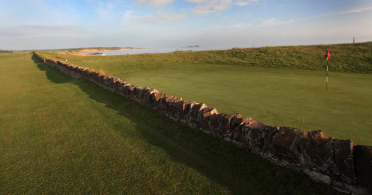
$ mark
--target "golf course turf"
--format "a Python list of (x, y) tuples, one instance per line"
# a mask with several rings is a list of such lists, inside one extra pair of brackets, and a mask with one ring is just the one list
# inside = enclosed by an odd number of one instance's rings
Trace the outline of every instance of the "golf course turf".
[[(85, 56), (65, 55), (54, 52), (48, 52), (38, 51), (44, 58), (62, 60), (68, 59), (69, 63), (103, 72), (108, 75), (112, 75), (137, 86), (155, 88), (169, 96), (181, 97), (185, 100), (201, 102), (217, 109), (219, 113), (228, 113), (236, 112), (241, 114), (245, 117), (251, 117), (268, 125), (289, 126), (308, 131), (321, 129), (326, 135), (341, 139), (352, 139), (357, 145), (372, 145), (372, 119), (372, 78), (371, 72), (372, 68), (372, 42), (365, 43), (325, 45), (295, 46), (269, 47), (211, 51), (129, 55), (115, 56)], [(329, 61), (329, 75), (328, 90), (325, 90), (327, 61), (323, 59), (324, 53), (328, 47), (331, 54)]]
[(120, 78), (125, 76), (127, 82), (140, 86), (146, 86), (157, 89), (162, 92), (172, 96), (181, 97), (185, 100), (191, 100), (204, 103), (215, 108), (221, 113), (239, 113), (246, 117), (251, 117), (268, 125), (288, 126), (297, 128), (305, 131), (309, 131), (321, 129), (326, 135), (341, 139), (351, 139), (358, 145), (372, 145), (372, 111), (372, 74), (355, 74), (331, 72), (329, 76), (328, 91), (325, 85), (325, 72), (293, 69), (283, 69), (214, 65), (185, 65), (157, 69), (117, 76)]
[(16, 53), (14, 54), (0, 54), (0, 126), (0, 192), (7, 194), (27, 193), (32, 194), (72, 194), (81, 193), (90, 194), (94, 193), (117, 194), (336, 194), (333, 190), (327, 186), (317, 183), (305, 176), (274, 165), (258, 156), (211, 136), (170, 119), (135, 102), (126, 99), (112, 92), (109, 92), (82, 78), (74, 79), (67, 76), (57, 70), (35, 60), (30, 53)]

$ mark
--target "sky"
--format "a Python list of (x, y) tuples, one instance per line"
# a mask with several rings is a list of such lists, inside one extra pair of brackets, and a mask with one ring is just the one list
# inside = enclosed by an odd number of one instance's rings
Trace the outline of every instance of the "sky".
[(123, 47), (166, 48), (183, 47), (193, 45), (218, 49), (226, 49), (236, 47), (252, 47), (253, 43), (256, 47), (286, 45), (304, 45), (346, 43), (351, 43), (354, 36), (357, 42), (363, 42), (372, 41), (372, 0), (232, 0), (73, 0), (0, 0), (0, 49), (10, 50), (54, 49), (88, 47)]

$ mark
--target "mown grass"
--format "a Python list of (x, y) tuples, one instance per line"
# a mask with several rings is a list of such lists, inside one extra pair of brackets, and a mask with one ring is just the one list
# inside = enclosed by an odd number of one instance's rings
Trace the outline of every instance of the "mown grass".
[(307, 177), (272, 164), (253, 154), (237, 148), (233, 145), (174, 121), (139, 104), (107, 91), (84, 79), (73, 79), (46, 65), (35, 61), (30, 53), (0, 54), (0, 193), (5, 194), (174, 194), (336, 194), (331, 188), (312, 181)]
[(321, 129), (326, 135), (341, 139), (352, 139), (356, 144), (365, 145), (372, 145), (372, 111), (372, 74), (356, 74), (331, 72), (329, 76), (328, 91), (325, 86), (326, 72), (291, 69), (276, 69), (252, 67), (244, 67), (220, 65), (182, 65), (173, 67), (168, 67), (128, 74), (118, 75), (120, 78), (125, 76), (127, 81), (138, 86), (155, 88), (162, 92), (188, 100), (206, 103), (210, 107), (214, 107), (221, 113), (231, 113), (236, 112), (241, 114), (245, 117), (251, 117), (268, 125), (288, 126), (297, 128), (305, 131), (309, 131)]
[[(352, 139), (357, 144), (372, 145), (371, 117), (372, 99), (372, 82), (370, 73), (372, 69), (372, 42), (353, 44), (320, 45), (300, 46), (268, 47), (214, 51), (188, 52), (157, 54), (147, 54), (112, 56), (83, 56), (61, 55), (56, 53), (37, 51), (44, 57), (65, 60), (76, 65), (88, 67), (107, 74), (115, 76), (139, 86), (155, 88), (171, 96), (182, 97), (186, 100), (191, 100), (205, 103), (211, 107), (215, 107), (218, 111), (227, 113), (236, 112), (240, 113), (245, 117), (251, 117), (270, 125), (278, 125), (291, 126), (307, 131), (321, 129), (329, 136), (341, 139)], [(325, 79), (327, 62), (323, 58), (325, 51), (328, 47), (332, 56), (329, 60), (330, 75), (328, 84), (329, 90), (325, 91)]]

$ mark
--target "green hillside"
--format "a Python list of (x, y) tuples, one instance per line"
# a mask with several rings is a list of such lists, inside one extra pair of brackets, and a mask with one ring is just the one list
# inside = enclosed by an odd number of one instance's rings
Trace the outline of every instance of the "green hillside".
[(332, 72), (372, 73), (372, 42), (365, 43), (324, 45), (296, 46), (266, 47), (241, 49), (206, 51), (202, 51), (194, 52), (194, 51), (174, 53), (125, 55), (117, 56), (83, 56), (63, 55), (56, 52), (37, 52), (46, 58), (54, 58), (60, 60), (64, 60), (68, 59), (70, 63), (95, 69), (104, 71), (108, 74), (117, 74), (135, 72), (146, 69), (150, 69), (165, 66), (171, 66), (185, 64), (209, 64), (232, 65), (261, 67), (278, 68), (290, 68), (321, 71), (326, 69), (327, 62), (323, 59), (326, 49), (329, 49), (331, 56), (329, 60), (329, 69)]

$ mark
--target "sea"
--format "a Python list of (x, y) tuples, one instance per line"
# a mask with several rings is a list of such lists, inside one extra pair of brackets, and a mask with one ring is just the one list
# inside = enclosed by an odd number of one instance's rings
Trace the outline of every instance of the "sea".
[[(99, 53), (102, 53), (106, 55), (120, 55), (135, 54), (154, 53), (166, 53), (175, 52), (177, 51), (177, 47), (172, 47), (174, 48), (158, 48), (144, 49), (124, 50), (104, 51), (99, 51)], [(214, 50), (222, 50), (231, 49), (233, 48), (228, 48), (206, 47), (201, 46), (199, 47), (179, 47), (179, 50), (180, 52), (185, 51), (195, 51)], [(97, 53), (95, 52), (85, 52), (82, 54)]]

